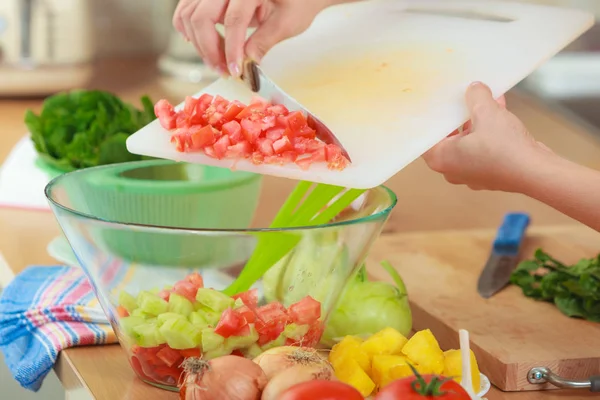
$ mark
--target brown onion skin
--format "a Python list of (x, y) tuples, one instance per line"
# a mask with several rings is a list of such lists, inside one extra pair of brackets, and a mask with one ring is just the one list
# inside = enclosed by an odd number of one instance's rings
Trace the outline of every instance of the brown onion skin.
[(197, 360), (207, 366), (197, 373), (186, 370), (180, 391), (180, 400), (260, 400), (263, 389), (269, 383), (263, 370), (251, 360), (236, 356), (229, 355), (213, 359), (208, 362)]

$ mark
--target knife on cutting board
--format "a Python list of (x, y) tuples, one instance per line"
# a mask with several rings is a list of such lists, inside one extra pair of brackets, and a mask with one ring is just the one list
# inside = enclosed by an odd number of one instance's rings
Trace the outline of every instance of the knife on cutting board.
[(484, 298), (489, 298), (501, 290), (509, 283), (511, 274), (517, 265), (521, 246), (527, 228), (530, 222), (530, 218), (528, 214), (524, 213), (507, 213), (502, 223), (498, 230), (494, 240), (491, 253), (479, 277), (478, 284), (478, 292)]

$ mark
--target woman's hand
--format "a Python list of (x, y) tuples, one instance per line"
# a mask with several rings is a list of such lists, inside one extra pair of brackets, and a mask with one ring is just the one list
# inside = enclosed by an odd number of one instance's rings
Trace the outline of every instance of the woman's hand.
[(475, 83), (468, 88), (466, 95), (467, 104), (471, 114), (471, 119), (460, 132), (456, 131), (427, 152), (423, 157), (430, 168), (443, 174), (447, 181), (454, 184), (463, 184), (477, 190), (498, 190), (512, 192), (521, 191), (524, 183), (524, 171), (530, 169), (540, 153), (551, 152), (548, 148), (534, 139), (520, 120), (506, 109), (504, 97), (494, 101), (490, 89), (482, 83)]
[[(236, 78), (240, 76), (243, 59), (247, 56), (255, 61), (259, 62), (268, 50), (280, 41), (299, 34), (308, 28), (317, 14), (326, 7), (344, 1), (340, 0), (180, 0), (174, 15), (173, 22), (176, 29), (183, 34), (186, 39), (192, 42), (207, 65), (223, 74), (228, 73)], [(225, 38), (221, 37), (216, 28), (216, 23), (222, 23), (225, 28)], [(251, 27), (257, 27), (255, 31), (246, 42), (247, 30)]]

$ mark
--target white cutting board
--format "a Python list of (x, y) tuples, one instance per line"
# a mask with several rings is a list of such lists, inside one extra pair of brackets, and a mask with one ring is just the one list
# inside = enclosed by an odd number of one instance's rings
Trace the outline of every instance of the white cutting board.
[[(262, 66), (274, 81), (315, 114), (335, 133), (354, 162), (343, 171), (329, 171), (325, 166), (313, 165), (307, 172), (292, 164), (287, 166), (255, 165), (246, 161), (238, 162), (235, 168), (258, 173), (356, 188), (369, 188), (382, 184), (467, 120), (468, 112), (464, 100), (465, 90), (472, 81), (483, 81), (490, 86), (495, 96), (502, 95), (592, 26), (595, 18), (590, 14), (576, 10), (502, 1), (429, 1), (374, 0), (335, 6), (321, 13), (307, 31), (274, 47), (263, 60)], [(157, 157), (227, 167), (232, 167), (232, 160), (216, 160), (200, 154), (176, 152), (166, 131), (155, 121), (129, 138), (127, 145), (130, 152)], [(195, 96), (205, 92), (247, 102), (252, 94), (237, 81), (220, 79)]]

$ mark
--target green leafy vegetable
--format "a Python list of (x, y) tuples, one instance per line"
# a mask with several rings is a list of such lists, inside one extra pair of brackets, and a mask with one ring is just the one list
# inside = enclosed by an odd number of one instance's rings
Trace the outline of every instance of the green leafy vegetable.
[(379, 281), (368, 281), (365, 265), (361, 268), (354, 281), (348, 284), (328, 322), (322, 340), (325, 345), (334, 345), (335, 339), (350, 335), (366, 338), (387, 327), (393, 328), (405, 336), (409, 334), (412, 328), (412, 315), (408, 299), (407, 291), (403, 281), (398, 273), (389, 262), (385, 261), (380, 264), (390, 275), (394, 281), (395, 285)]
[(582, 259), (572, 266), (568, 266), (556, 260), (539, 248), (535, 253), (533, 260), (527, 260), (520, 263), (511, 276), (511, 282), (521, 288), (525, 296), (542, 301), (553, 302), (562, 313), (570, 317), (582, 318), (591, 321), (600, 322), (600, 255), (590, 259)]
[(125, 142), (129, 136), (155, 119), (152, 101), (146, 95), (140, 100), (144, 109), (140, 110), (124, 102), (111, 93), (97, 90), (76, 90), (57, 94), (45, 99), (40, 116), (29, 110), (25, 113), (25, 122), (30, 132), (36, 150), (45, 162), (63, 171), (67, 171), (107, 164), (140, 160), (141, 156), (132, 154), (127, 151)]
[[(292, 192), (272, 222), (270, 228), (303, 227), (315, 226), (328, 223), (362, 194), (366, 190), (351, 189), (325, 184), (315, 184), (305, 181), (301, 181)], [(257, 281), (273, 266), (291, 251), (298, 243), (302, 237), (299, 233), (289, 232), (267, 232), (257, 232), (258, 242), (252, 255), (238, 277), (224, 292), (230, 296), (247, 290)]]

